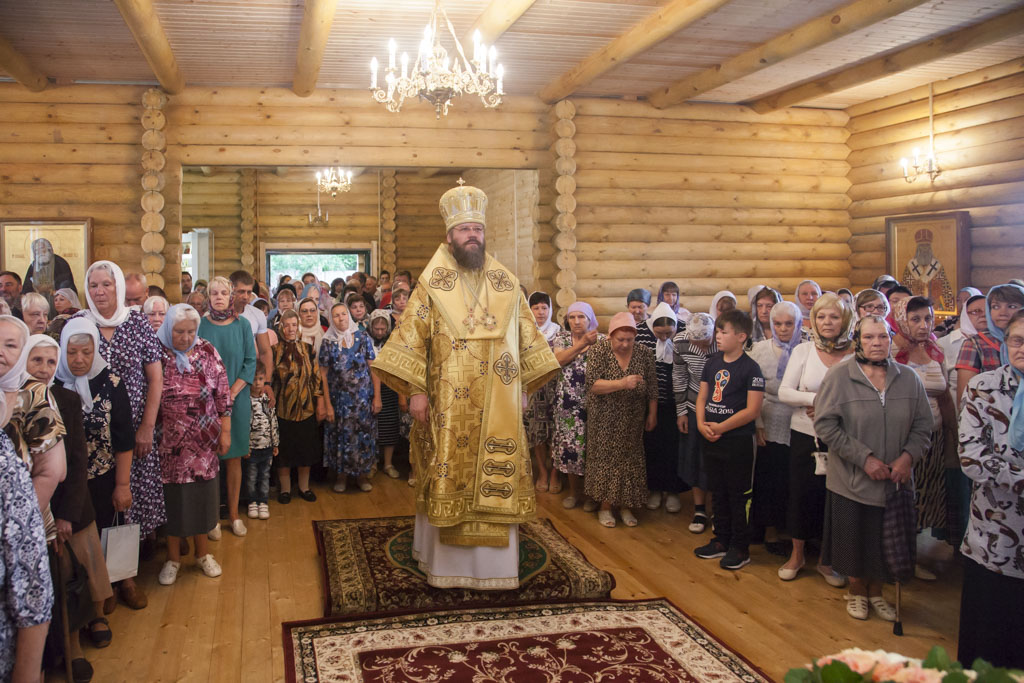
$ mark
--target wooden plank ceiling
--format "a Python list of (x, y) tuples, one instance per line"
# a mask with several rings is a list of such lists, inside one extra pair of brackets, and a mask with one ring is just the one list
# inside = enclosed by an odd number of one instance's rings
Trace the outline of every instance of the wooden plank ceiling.
[[(895, 0), (610, 0), (444, 0), (444, 5), (461, 39), (487, 11), (506, 15), (493, 31), (501, 34), (496, 46), (506, 70), (505, 87), (510, 94), (536, 94), (568, 77), (574, 68), (602, 49), (613, 51), (611, 68), (581, 84), (570, 81), (572, 95), (642, 98), (756, 48), (812, 20), (855, 4), (877, 11)], [(0, 65), (0, 78), (26, 81), (25, 64), (59, 85), (74, 82), (156, 83), (153, 72), (126, 23), (124, 6), (152, 7), (187, 86), (229, 85), (291, 87), (296, 80), (296, 61), (306, 2), (295, 0), (0, 0)], [(749, 102), (971, 26), (1023, 7), (1024, 0), (903, 0), (909, 9), (803, 51), (691, 97), (690, 101)], [(388, 39), (394, 37), (401, 49), (414, 53), (434, 0), (339, 0), (326, 40), (317, 87), (362, 88), (368, 86), (370, 57), (386, 60)], [(845, 107), (1024, 55), (1024, 23), (1019, 12), (999, 35), (969, 49), (841, 90), (799, 102), (800, 106)], [(654, 26), (664, 17), (682, 27), (664, 40), (618, 55), (615, 40), (658, 13)]]

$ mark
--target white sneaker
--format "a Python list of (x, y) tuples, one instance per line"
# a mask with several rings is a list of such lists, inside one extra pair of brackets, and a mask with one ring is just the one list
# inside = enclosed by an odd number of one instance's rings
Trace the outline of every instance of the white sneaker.
[(197, 560), (197, 563), (200, 567), (205, 575), (211, 578), (219, 577), (222, 573), (222, 569), (211, 554), (207, 554)]
[(231, 530), (236, 536), (243, 537), (247, 534), (247, 529), (241, 519), (236, 519), (231, 522)]
[(681, 502), (679, 496), (676, 494), (669, 494), (666, 496), (665, 505), (666, 511), (670, 513), (678, 513), (681, 509)]
[(332, 488), (333, 491), (337, 493), (342, 493), (346, 491), (347, 485), (347, 477), (339, 476), (338, 480), (335, 483)]
[(646, 506), (649, 510), (657, 510), (661, 506), (662, 498), (662, 492), (651, 492), (649, 496), (647, 501)]
[(218, 521), (217, 525), (209, 531), (207, 535), (209, 540), (215, 541), (219, 541), (222, 536), (220, 522)]
[(262, 520), (266, 520), (270, 518), (269, 507), (267, 503), (260, 503), (258, 507), (258, 518)]
[(248, 517), (252, 519), (257, 518), (259, 513), (259, 505), (255, 502), (250, 502), (248, 506)]
[(158, 580), (161, 585), (171, 585), (175, 582), (180, 566), (180, 562), (169, 561), (166, 561), (158, 575)]

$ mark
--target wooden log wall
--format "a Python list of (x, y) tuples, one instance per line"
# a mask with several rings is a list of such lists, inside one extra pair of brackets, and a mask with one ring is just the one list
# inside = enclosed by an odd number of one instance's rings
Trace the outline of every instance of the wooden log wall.
[(453, 186), (458, 177), (450, 175), (437, 175), (427, 178), (422, 177), (418, 171), (399, 171), (396, 175), (397, 184), (396, 203), (397, 269), (411, 271), (413, 278), (417, 278), (436, 250), (439, 244), (445, 240), (445, 226), (438, 207), (438, 202), (442, 194)]
[(242, 251), (242, 173), (238, 171), (217, 172), (215, 168), (210, 175), (206, 175), (196, 167), (185, 170), (182, 188), (182, 230), (187, 231), (197, 228), (209, 228), (213, 234), (213, 274), (226, 276), (244, 266), (241, 261)]
[(761, 116), (746, 108), (732, 105), (690, 104), (659, 111), (645, 104), (609, 100), (575, 99), (574, 178), (575, 295), (591, 304), (602, 318), (624, 309), (626, 292), (641, 286), (655, 293), (663, 281), (674, 280), (682, 290), (682, 301), (691, 311), (707, 310), (714, 292), (728, 288), (742, 298), (751, 285), (768, 284), (791, 296), (800, 280), (812, 277), (828, 289), (847, 285), (850, 269), (846, 128), (847, 115), (840, 111), (792, 109)]
[(1024, 275), (1024, 70), (1023, 58), (934, 84), (935, 151), (942, 173), (932, 182), (926, 175), (909, 184), (904, 180), (898, 159), (911, 156), (915, 146), (925, 153), (928, 145), (928, 86), (849, 107), (850, 182), (851, 282), (856, 287), (865, 287), (886, 270), (885, 241), (885, 218), (892, 216), (960, 210), (969, 210), (973, 227), (970, 232), (972, 250), (970, 284), (984, 288)]
[[(56, 219), (92, 217), (93, 222), (91, 259), (110, 259), (120, 264), (126, 272), (141, 272), (143, 251), (141, 243), (142, 194), (141, 142), (144, 86), (105, 86), (83, 85), (72, 88), (56, 88), (34, 93), (15, 83), (0, 83), (0, 219)], [(164, 182), (174, 182), (173, 174), (167, 174)]]

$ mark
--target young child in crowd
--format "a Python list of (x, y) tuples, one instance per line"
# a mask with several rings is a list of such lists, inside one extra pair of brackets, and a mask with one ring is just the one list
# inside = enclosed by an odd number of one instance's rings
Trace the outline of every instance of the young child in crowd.
[(721, 558), (720, 567), (736, 571), (750, 562), (748, 547), (751, 535), (747, 509), (751, 493), (756, 445), (755, 421), (761, 410), (765, 387), (765, 380), (758, 364), (744, 352), (744, 346), (752, 331), (753, 323), (749, 315), (738, 309), (731, 309), (721, 314), (715, 322), (717, 352), (708, 358), (703, 368), (696, 409), (698, 431), (703, 438), (704, 461), (714, 506), (715, 536), (708, 544), (694, 550), (697, 557), (704, 559)]
[(270, 519), (268, 502), (272, 459), (278, 455), (279, 431), (276, 413), (270, 402), (269, 386), (266, 384), (267, 372), (263, 364), (258, 361), (250, 393), (251, 409), (252, 414), (251, 421), (250, 452), (243, 461), (246, 496), (249, 501), (248, 518)]
[(708, 487), (701, 446), (703, 440), (697, 429), (697, 419), (695, 410), (703, 369), (708, 357), (717, 352), (714, 337), (714, 318), (706, 312), (692, 314), (684, 330), (676, 335), (673, 341), (673, 385), (676, 397), (677, 426), (681, 434), (679, 474), (683, 481), (692, 487), (695, 512), (688, 529), (693, 533), (702, 534), (708, 526), (706, 499)]

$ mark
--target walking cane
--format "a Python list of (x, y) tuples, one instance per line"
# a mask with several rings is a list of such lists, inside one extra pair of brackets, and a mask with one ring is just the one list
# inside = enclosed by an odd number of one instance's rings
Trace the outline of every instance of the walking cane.
[(893, 627), (893, 634), (897, 636), (903, 636), (903, 628), (901, 618), (901, 592), (902, 582), (897, 580), (896, 585), (896, 620)]
[(71, 638), (68, 621), (66, 586), (63, 576), (60, 551), (56, 550), (59, 546), (55, 545), (56, 556), (53, 564), (54, 574), (54, 581), (58, 590), (58, 597), (60, 604), (61, 623), (64, 646), (64, 665), (66, 678), (69, 683), (74, 681), (71, 659)]

